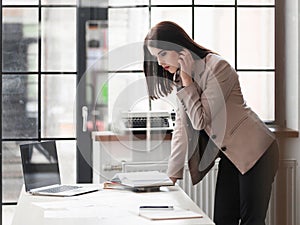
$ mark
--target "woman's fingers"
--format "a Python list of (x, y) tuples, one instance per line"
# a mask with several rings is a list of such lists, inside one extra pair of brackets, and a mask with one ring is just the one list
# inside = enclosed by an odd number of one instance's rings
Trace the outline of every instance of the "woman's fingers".
[(177, 179), (178, 178), (172, 177), (170, 177), (170, 178), (174, 184), (176, 183)]
[(180, 64), (181, 68), (182, 71), (189, 75), (191, 75), (191, 71), (193, 66), (194, 61), (190, 52), (186, 49), (185, 49), (180, 52), (179, 53), (179, 58), (178, 63)]

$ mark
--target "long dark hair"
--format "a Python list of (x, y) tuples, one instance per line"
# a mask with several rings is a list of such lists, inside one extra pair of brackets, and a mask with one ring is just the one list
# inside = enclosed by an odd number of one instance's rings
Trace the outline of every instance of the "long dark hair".
[(144, 43), (144, 71), (146, 78), (148, 88), (148, 92), (150, 99), (155, 99), (166, 96), (172, 92), (174, 86), (173, 79), (173, 74), (163, 69), (163, 67), (158, 65), (158, 63), (155, 57), (151, 55), (148, 49), (148, 46), (166, 50), (172, 50), (178, 52), (182, 51), (185, 48), (189, 50), (192, 54), (194, 59), (199, 58), (204, 58), (207, 54), (213, 52), (210, 50), (205, 48), (194, 41), (188, 35), (180, 26), (173, 22), (169, 21), (164, 21), (159, 23), (151, 29), (145, 38)]

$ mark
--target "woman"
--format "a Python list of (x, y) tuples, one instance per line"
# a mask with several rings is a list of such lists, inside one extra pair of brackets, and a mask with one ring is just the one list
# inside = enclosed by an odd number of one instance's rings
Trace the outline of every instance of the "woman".
[[(258, 225), (265, 224), (265, 218), (271, 191), (271, 187), (278, 167), (278, 148), (275, 137), (258, 117), (246, 104), (242, 95), (237, 73), (222, 57), (194, 42), (181, 27), (172, 22), (164, 21), (153, 27), (146, 36), (144, 43), (144, 72), (146, 77), (149, 95), (151, 99), (155, 99), (166, 96), (176, 89), (178, 107), (176, 111), (176, 118), (171, 147), (171, 153), (168, 166), (168, 176), (175, 182), (183, 177), (183, 169), (186, 159), (188, 159), (190, 174), (194, 184), (200, 181), (206, 173), (213, 166), (215, 158), (220, 157), (215, 197), (214, 222), (218, 225), (231, 225), (235, 224), (248, 225)], [(204, 143), (206, 133), (209, 137), (209, 142), (206, 148), (201, 147)]]

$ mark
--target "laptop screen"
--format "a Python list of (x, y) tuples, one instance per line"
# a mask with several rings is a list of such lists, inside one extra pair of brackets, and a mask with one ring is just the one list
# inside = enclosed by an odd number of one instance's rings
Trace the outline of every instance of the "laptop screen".
[(58, 160), (55, 141), (48, 141), (46, 142), (42, 142), (26, 144), (20, 145), (23, 172), (25, 187), (26, 191), (36, 188), (42, 187), (55, 184), (60, 184), (60, 177), (58, 164)]

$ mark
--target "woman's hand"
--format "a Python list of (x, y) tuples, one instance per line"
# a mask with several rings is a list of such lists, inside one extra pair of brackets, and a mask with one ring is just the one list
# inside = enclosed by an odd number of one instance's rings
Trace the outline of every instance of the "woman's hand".
[(192, 73), (194, 65), (194, 60), (189, 50), (185, 49), (179, 52), (179, 59), (178, 61), (180, 65), (180, 74), (182, 82), (182, 86), (187, 86), (191, 84), (193, 82), (192, 77)]
[(172, 177), (170, 177), (170, 178), (174, 185), (176, 183), (177, 179), (178, 178)]

